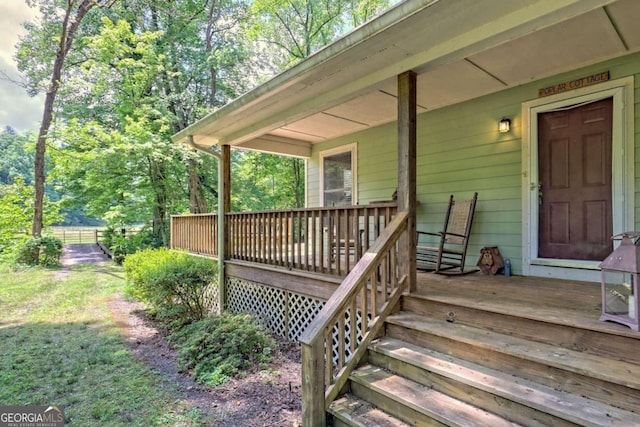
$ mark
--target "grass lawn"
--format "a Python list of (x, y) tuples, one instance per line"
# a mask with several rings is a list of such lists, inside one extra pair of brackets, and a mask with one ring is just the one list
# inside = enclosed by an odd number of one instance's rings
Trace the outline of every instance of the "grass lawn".
[(107, 265), (102, 267), (90, 266), (77, 266), (64, 276), (59, 270), (33, 270), (14, 272), (0, 266), (0, 405), (59, 405), (64, 408), (67, 424), (81, 426), (195, 426), (207, 424), (198, 411), (188, 411), (160, 376), (136, 359), (127, 346), (109, 311), (108, 302), (123, 291), (124, 277), (121, 267)]

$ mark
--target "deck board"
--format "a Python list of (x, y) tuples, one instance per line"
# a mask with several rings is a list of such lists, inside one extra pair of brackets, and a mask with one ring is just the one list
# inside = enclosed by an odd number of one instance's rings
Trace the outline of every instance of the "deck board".
[(553, 322), (581, 328), (626, 336), (640, 338), (640, 334), (623, 325), (611, 322), (603, 322), (599, 320), (601, 313), (601, 285), (596, 283), (573, 281), (544, 278), (516, 276), (509, 277), (485, 275), (478, 272), (463, 276), (444, 276), (431, 273), (419, 273), (417, 277), (417, 295), (427, 296), (431, 299), (450, 304), (467, 306), (505, 314), (510, 314), (533, 319)]

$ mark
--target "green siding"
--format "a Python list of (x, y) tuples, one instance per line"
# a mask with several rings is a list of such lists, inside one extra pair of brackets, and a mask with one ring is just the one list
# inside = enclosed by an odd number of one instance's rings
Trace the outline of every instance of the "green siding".
[[(482, 246), (498, 245), (503, 255), (512, 260), (514, 274), (522, 273), (522, 171), (521, 103), (538, 98), (538, 89), (560, 82), (610, 69), (612, 80), (635, 74), (635, 181), (636, 201), (640, 199), (640, 81), (640, 54), (634, 54), (462, 103), (418, 115), (417, 125), (417, 167), (418, 229), (435, 231), (441, 228), (449, 194), (461, 199), (470, 198), (475, 190), (480, 194), (470, 242), (468, 264), (474, 264)], [(309, 188), (309, 206), (316, 206), (318, 202), (318, 152), (352, 142), (358, 142), (358, 186), (360, 205), (373, 200), (389, 199), (396, 187), (396, 123), (382, 126), (313, 146), (313, 156), (308, 163)], [(506, 135), (497, 133), (497, 123), (503, 116), (512, 119), (512, 131)], [(640, 206), (636, 202), (635, 215), (636, 230), (640, 229)]]

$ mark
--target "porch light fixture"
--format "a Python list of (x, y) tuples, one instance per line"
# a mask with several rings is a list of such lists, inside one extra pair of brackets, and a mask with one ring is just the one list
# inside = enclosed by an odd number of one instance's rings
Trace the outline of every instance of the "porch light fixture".
[(638, 284), (640, 280), (640, 248), (638, 244), (640, 240), (640, 232), (627, 232), (611, 237), (615, 240), (621, 239), (621, 243), (600, 265), (602, 276), (602, 310), (601, 321), (611, 321), (625, 325), (636, 331), (640, 330)]
[(500, 133), (506, 133), (510, 131), (511, 121), (510, 119), (506, 118), (502, 118), (499, 123), (499, 127), (498, 129)]

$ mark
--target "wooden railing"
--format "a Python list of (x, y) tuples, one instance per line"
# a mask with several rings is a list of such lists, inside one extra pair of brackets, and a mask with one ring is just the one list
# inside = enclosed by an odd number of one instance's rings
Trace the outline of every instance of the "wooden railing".
[[(303, 426), (324, 426), (326, 421), (326, 410), (345, 384), (350, 374), (365, 354), (368, 346), (377, 335), (391, 311), (398, 302), (406, 286), (407, 276), (398, 270), (398, 240), (407, 229), (408, 217), (406, 211), (397, 214), (393, 220), (355, 266), (300, 338), (302, 346), (302, 370)], [(334, 342), (336, 331), (338, 337)]]
[[(379, 203), (370, 205), (328, 208), (314, 208), (227, 214), (227, 259), (241, 260), (344, 277), (373, 243), (389, 223), (396, 211), (396, 203)], [(215, 214), (173, 216), (171, 226), (171, 247), (206, 255), (217, 256), (217, 226)]]
[(199, 254), (217, 257), (218, 253), (217, 238), (218, 227), (216, 214), (192, 214), (190, 215), (175, 215), (171, 217), (171, 234), (170, 241), (172, 249), (182, 249)]

